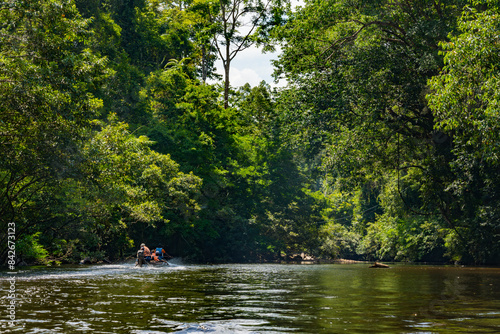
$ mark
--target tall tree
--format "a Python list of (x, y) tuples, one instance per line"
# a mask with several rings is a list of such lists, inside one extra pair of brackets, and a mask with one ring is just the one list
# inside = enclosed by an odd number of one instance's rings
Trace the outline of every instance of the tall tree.
[[(66, 199), (75, 215), (78, 215), (80, 238), (92, 236), (96, 245), (88, 244), (81, 247), (84, 251), (100, 251), (116, 259), (119, 252), (129, 250), (132, 243), (127, 240), (133, 240), (137, 246), (142, 241), (157, 241), (168, 224), (189, 225), (199, 208), (196, 199), (202, 180), (191, 173), (183, 173), (179, 171), (179, 165), (167, 155), (160, 154), (149, 148), (154, 143), (144, 136), (135, 137), (128, 129), (128, 125), (118, 121), (116, 115), (111, 115), (108, 123), (100, 122), (100, 130), (91, 132), (82, 149), (84, 159), (81, 170), (86, 177), (82, 180), (69, 180), (65, 186), (65, 190), (69, 195)], [(70, 234), (62, 230), (58, 235), (64, 237)], [(144, 234), (144, 231), (150, 231), (151, 235)]]
[(499, 102), (500, 82), (498, 78), (500, 71), (500, 29), (498, 8), (493, 7), (481, 12), (467, 7), (459, 22), (459, 33), (448, 42), (442, 44), (445, 56), (445, 65), (440, 75), (430, 80), (431, 93), (427, 96), (436, 119), (436, 130), (440, 132), (452, 142), (451, 173), (443, 185), (446, 195), (452, 199), (443, 210), (443, 214), (458, 230), (463, 236), (475, 262), (495, 263), (500, 256), (500, 230), (499, 217), (500, 181), (498, 173), (500, 166), (500, 125)]
[(224, 107), (229, 108), (230, 74), (231, 63), (238, 54), (256, 43), (262, 28), (276, 21), (279, 12), (278, 8), (286, 3), (285, 1), (265, 0), (220, 0), (215, 2), (209, 1), (193, 2), (193, 9), (200, 13), (200, 17), (206, 17), (206, 25), (204, 30), (211, 35), (212, 43), (223, 65), (224, 75)]
[[(461, 14), (466, 1), (436, 2), (409, 1), (405, 2), (383, 1), (309, 1), (296, 13), (291, 13), (289, 23), (277, 31), (283, 43), (283, 53), (277, 65), (280, 73), (284, 74), (292, 85), (283, 96), (288, 107), (282, 114), (294, 127), (289, 127), (290, 134), (301, 139), (324, 157), (323, 164), (334, 179), (365, 192), (366, 206), (360, 208), (364, 213), (377, 203), (378, 194), (388, 185), (390, 170), (396, 181), (396, 191), (405, 210), (412, 215), (427, 217), (449, 229), (450, 234), (461, 234), (456, 222), (447, 220), (443, 213), (453, 200), (442, 190), (452, 172), (449, 164), (452, 160), (450, 141), (435, 130), (435, 120), (424, 97), (428, 92), (427, 80), (438, 74), (443, 63), (439, 50), (439, 42), (447, 39), (449, 34), (456, 30), (456, 20)], [(365, 228), (385, 212), (379, 205), (377, 215), (352, 218)], [(402, 236), (411, 232), (401, 228)], [(331, 187), (342, 187), (337, 182)], [(468, 244), (462, 239), (462, 246)]]
[[(192, 21), (184, 10), (180, 10), (178, 4), (167, 1), (143, 0), (126, 1), (118, 0), (98, 0), (90, 1), (76, 0), (77, 7), (85, 18), (91, 18), (90, 28), (95, 32), (89, 47), (108, 58), (108, 66), (115, 71), (114, 75), (109, 79), (98, 95), (103, 101), (105, 111), (109, 113), (116, 113), (121, 119), (133, 124), (142, 124), (147, 122), (144, 106), (140, 102), (139, 91), (145, 84), (144, 80), (150, 72), (164, 67), (170, 59), (181, 59), (185, 57), (193, 57), (193, 44), (190, 39)], [(104, 120), (108, 114), (103, 114)]]
[(202, 207), (199, 217), (191, 227), (183, 225), (172, 226), (170, 235), (176, 235), (177, 239), (187, 241), (189, 245), (196, 245), (191, 248), (191, 254), (184, 254), (206, 259), (223, 258), (222, 254), (227, 252), (226, 247), (219, 247), (217, 241), (227, 237), (221, 231), (226, 229), (231, 221), (235, 220), (235, 215), (226, 214), (231, 206), (227, 203), (232, 186), (230, 178), (230, 162), (235, 153), (233, 133), (234, 129), (234, 110), (222, 108), (217, 90), (212, 86), (204, 84), (198, 80), (192, 63), (186, 59), (181, 61), (171, 61), (165, 70), (152, 72), (147, 80), (147, 85), (141, 93), (153, 117), (153, 125), (148, 130), (148, 136), (157, 143), (152, 147), (162, 153), (169, 154), (179, 163), (183, 171), (192, 171), (203, 180), (199, 202)]
[[(37, 220), (28, 218), (30, 214), (37, 215), (50, 205), (50, 201), (34, 202), (33, 198), (57, 185), (60, 179), (72, 175), (80, 160), (77, 145), (81, 137), (81, 129), (89, 126), (89, 121), (96, 116), (102, 102), (92, 95), (106, 76), (106, 60), (95, 55), (86, 47), (89, 39), (88, 21), (81, 18), (72, 1), (44, 0), (35, 2), (15, 1), (4, 2), (0, 9), (0, 194), (0, 221), (3, 227), (10, 223), (16, 223), (16, 238), (28, 233)], [(5, 258), (6, 234), (2, 234), (1, 259)]]

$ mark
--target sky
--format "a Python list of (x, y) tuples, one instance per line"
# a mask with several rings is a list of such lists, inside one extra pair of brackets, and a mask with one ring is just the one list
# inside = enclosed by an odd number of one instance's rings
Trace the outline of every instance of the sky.
[[(276, 60), (278, 57), (278, 52), (263, 54), (260, 48), (253, 46), (237, 54), (231, 63), (230, 72), (230, 82), (232, 87), (238, 87), (248, 83), (253, 87), (258, 85), (263, 80), (273, 87), (284, 86), (284, 80), (282, 80), (278, 83), (274, 83), (272, 76), (274, 69), (271, 60)], [(217, 73), (223, 75), (223, 68), (222, 63), (219, 59), (216, 63)]]

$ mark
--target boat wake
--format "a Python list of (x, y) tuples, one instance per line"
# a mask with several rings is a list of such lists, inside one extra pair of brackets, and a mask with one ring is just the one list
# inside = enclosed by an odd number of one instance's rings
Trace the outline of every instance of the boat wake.
[(148, 272), (163, 272), (183, 270), (188, 267), (183, 264), (181, 259), (174, 259), (168, 261), (169, 265), (163, 265), (159, 266), (151, 265), (146, 265), (142, 267), (135, 266), (135, 261), (129, 261), (121, 263), (109, 264), (83, 265), (64, 265), (56, 267), (23, 267), (19, 269), (14, 273), (10, 272), (0, 272), (0, 281), (8, 280), (15, 276), (16, 280), (27, 281), (39, 280), (66, 279), (103, 278), (110, 278), (118, 276), (128, 275), (132, 276), (141, 275)]

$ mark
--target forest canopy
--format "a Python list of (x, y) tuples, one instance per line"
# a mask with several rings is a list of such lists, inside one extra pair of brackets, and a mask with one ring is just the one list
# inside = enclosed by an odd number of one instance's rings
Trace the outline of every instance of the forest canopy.
[[(53, 0), (27, 1), (9, 0), (0, 4), (0, 262), (76, 263), (84, 258), (112, 261), (134, 255), (142, 241), (154, 247), (161, 243), (170, 254), (198, 262), (281, 261), (303, 253), (322, 259), (339, 259), (499, 264), (500, 253), (500, 9), (494, 0), (408, 1), (307, 0), (296, 7), (285, 1), (237, 0), (196, 1), (120, 0)], [(232, 60), (254, 44), (282, 51), (274, 64), (276, 78), (286, 78), (287, 86), (274, 89), (267, 83), (234, 87), (228, 78)], [(222, 60), (224, 76), (216, 74), (215, 60)], [(8, 252), (15, 239), (15, 256)]]

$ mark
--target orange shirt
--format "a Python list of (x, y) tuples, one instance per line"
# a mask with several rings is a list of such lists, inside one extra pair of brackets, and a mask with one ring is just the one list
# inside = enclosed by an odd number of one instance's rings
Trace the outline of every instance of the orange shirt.
[(145, 257), (150, 256), (151, 256), (151, 252), (149, 248), (146, 246), (144, 246), (144, 255)]

